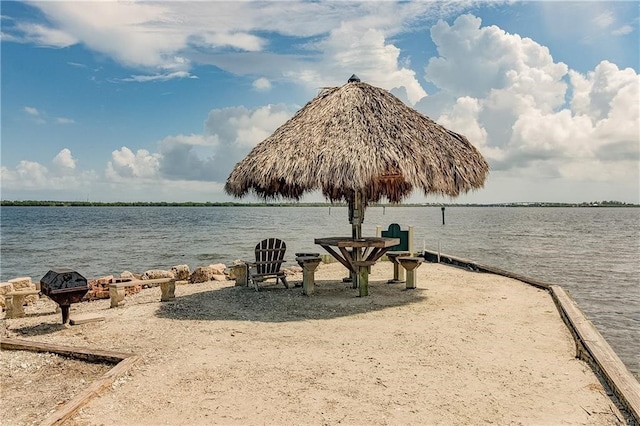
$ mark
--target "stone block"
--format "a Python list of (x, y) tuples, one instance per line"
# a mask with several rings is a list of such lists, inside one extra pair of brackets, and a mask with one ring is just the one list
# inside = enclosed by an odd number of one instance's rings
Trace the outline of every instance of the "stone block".
[(178, 265), (174, 266), (171, 268), (171, 272), (173, 273), (176, 280), (188, 280), (191, 273), (189, 266), (185, 264), (186, 265)]
[(115, 284), (109, 286), (110, 300), (111, 302), (110, 307), (113, 308), (118, 307), (120, 302), (124, 301), (125, 295), (125, 286), (119, 284)]
[(6, 311), (6, 318), (20, 318), (25, 316), (24, 305), (27, 304), (26, 298), (30, 296), (34, 296), (34, 292), (38, 291), (34, 289), (24, 289), (22, 290), (10, 292), (5, 295)]
[(102, 277), (95, 280), (94, 281), (95, 284), (99, 285), (103, 285), (103, 286), (110, 283), (114, 281), (114, 277), (113, 275), (109, 275), (109, 276)]
[(141, 280), (147, 280), (165, 278), (175, 278), (173, 272), (165, 270), (161, 270), (157, 269), (155, 270), (149, 270), (144, 272), (141, 277)]
[[(29, 295), (25, 297), (25, 301), (24, 303), (29, 306), (31, 306), (39, 299), (39, 295), (37, 294), (32, 294), (34, 295)], [(33, 289), (36, 291), (39, 291), (37, 290)]]
[(109, 284), (116, 281), (115, 277), (111, 275), (88, 281), (88, 285), (90, 289), (82, 300), (93, 300), (100, 299), (109, 298)]
[(9, 292), (15, 291), (12, 283), (8, 282), (3, 282), (1, 283), (0, 284), (0, 295), (5, 295)]
[(95, 292), (95, 297), (98, 299), (106, 299), (110, 297), (110, 294), (108, 289), (104, 290)]
[(211, 280), (214, 273), (210, 266), (206, 267), (200, 267), (196, 268), (190, 276), (188, 280), (192, 283), (199, 283), (206, 282)]
[(5, 296), (6, 310), (5, 318), (20, 318), (25, 316), (24, 307), (23, 309), (22, 303), (15, 303), (17, 302), (12, 295)]
[(238, 263), (234, 262), (234, 266), (231, 267), (231, 271), (229, 275), (229, 279), (235, 280), (237, 286), (248, 286), (247, 275), (247, 266), (244, 262)]
[(125, 271), (120, 274), (120, 278), (123, 279), (135, 280), (141, 278), (141, 276), (133, 273), (129, 271)]
[(13, 284), (8, 282), (2, 282), (4, 283), (0, 283), (0, 307), (3, 309), (7, 308), (6, 307), (6, 301), (5, 301), (7, 292), (8, 293), (14, 291), (13, 286)]
[(31, 278), (29, 277), (18, 277), (20, 278), (15, 278), (8, 281), (9, 283), (13, 284), (14, 291), (27, 290), (35, 290), (36, 288), (35, 284), (33, 284)]
[(141, 285), (131, 285), (133, 286), (129, 286), (125, 287), (125, 294), (128, 295), (133, 295), (138, 293), (142, 290), (143, 286)]
[(212, 274), (211, 280), (216, 281), (227, 281), (227, 276), (223, 274), (214, 274), (213, 276)]
[(225, 264), (220, 263), (218, 264), (213, 264), (209, 265), (209, 267), (212, 273), (212, 275), (223, 275), (225, 274), (226, 266)]
[(171, 300), (175, 298), (175, 281), (171, 281), (169, 282), (164, 282), (160, 284), (161, 288), (161, 301), (167, 301)]

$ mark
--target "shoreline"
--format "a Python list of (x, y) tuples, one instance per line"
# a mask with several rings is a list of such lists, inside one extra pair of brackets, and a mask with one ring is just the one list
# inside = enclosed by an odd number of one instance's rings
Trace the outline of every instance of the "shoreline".
[(177, 287), (175, 301), (159, 303), (159, 289), (149, 289), (129, 297), (122, 308), (108, 309), (108, 300), (72, 305), (72, 310), (100, 312), (107, 320), (73, 327), (53, 327), (40, 324), (60, 319), (58, 315), (5, 320), (7, 337), (27, 337), (32, 340), (70, 345), (91, 343), (92, 347), (137, 353), (143, 362), (110, 389), (88, 403), (74, 418), (74, 424), (136, 424), (166, 420), (174, 424), (224, 424), (294, 423), (303, 418), (311, 424), (344, 422), (350, 424), (403, 424), (491, 422), (621, 424), (622, 415), (605, 391), (591, 367), (576, 358), (574, 341), (548, 292), (499, 275), (476, 273), (429, 262), (418, 268), (418, 289), (407, 291), (400, 285), (386, 285), (392, 266), (383, 261), (372, 268), (369, 297), (356, 299), (354, 291), (339, 281), (346, 273), (340, 264), (321, 265), (316, 276), (316, 295), (304, 297), (299, 290), (270, 285), (258, 293), (230, 282), (214, 282)]

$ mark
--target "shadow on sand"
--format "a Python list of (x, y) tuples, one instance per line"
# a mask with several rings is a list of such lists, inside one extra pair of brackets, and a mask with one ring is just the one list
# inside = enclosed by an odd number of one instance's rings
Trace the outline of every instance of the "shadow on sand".
[[(68, 326), (61, 324), (59, 317), (56, 317), (58, 321), (58, 324), (52, 323), (42, 323), (35, 325), (31, 326), (27, 326), (19, 328), (12, 328), (11, 331), (23, 337), (37, 336), (42, 335), (54, 333), (64, 329)], [(35, 314), (30, 316), (36, 316)]]
[(315, 293), (311, 296), (304, 296), (300, 287), (285, 289), (281, 284), (263, 283), (258, 293), (251, 287), (226, 287), (221, 289), (182, 296), (177, 295), (174, 301), (162, 304), (156, 314), (158, 317), (181, 320), (210, 320), (214, 321), (225, 320), (275, 322), (285, 322), (311, 320), (323, 320), (372, 312), (420, 302), (427, 297), (421, 289), (406, 290), (403, 284), (390, 285), (385, 282), (370, 281), (369, 286), (369, 297), (358, 297), (358, 291), (351, 288), (351, 284), (338, 281), (316, 281)]

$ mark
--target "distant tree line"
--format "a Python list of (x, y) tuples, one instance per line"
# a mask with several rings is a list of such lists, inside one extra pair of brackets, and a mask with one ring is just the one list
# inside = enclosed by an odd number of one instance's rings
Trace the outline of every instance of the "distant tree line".
[[(316, 203), (282, 202), (243, 203), (231, 202), (101, 202), (79, 201), (54, 201), (24, 200), (20, 201), (2, 200), (0, 206), (4, 207), (21, 206), (52, 207), (345, 207), (346, 203)], [(597, 202), (567, 203), (555, 202), (530, 202), (508, 203), (470, 204), (440, 203), (425, 203), (417, 204), (413, 203), (399, 204), (372, 203), (369, 207), (640, 207), (640, 204), (627, 203), (618, 201), (599, 201)]]
[(79, 201), (50, 201), (28, 200), (17, 201), (7, 200), (1, 200), (0, 206), (4, 207), (17, 206), (56, 207), (265, 207), (286, 207), (309, 206), (341, 206), (346, 204), (334, 203), (299, 203), (291, 202), (287, 203), (283, 202), (244, 203), (228, 202), (101, 202)]

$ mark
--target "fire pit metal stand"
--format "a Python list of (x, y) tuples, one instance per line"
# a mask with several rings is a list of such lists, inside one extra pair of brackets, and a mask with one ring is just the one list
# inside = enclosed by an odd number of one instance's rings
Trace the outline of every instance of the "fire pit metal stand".
[(50, 270), (40, 281), (42, 293), (56, 302), (60, 306), (62, 314), (62, 324), (66, 324), (69, 319), (69, 310), (72, 303), (80, 302), (88, 291), (89, 287), (86, 279), (77, 272), (69, 269), (59, 269), (55, 270)]

